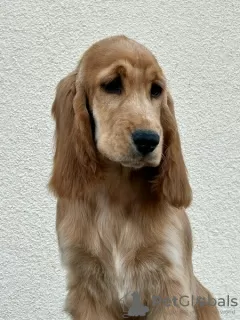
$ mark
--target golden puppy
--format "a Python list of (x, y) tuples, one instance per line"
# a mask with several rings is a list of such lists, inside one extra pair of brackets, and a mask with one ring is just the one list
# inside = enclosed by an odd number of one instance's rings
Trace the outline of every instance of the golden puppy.
[[(113, 320), (138, 316), (142, 319), (157, 320), (215, 320), (220, 319), (216, 308), (209, 304), (210, 294), (194, 277), (192, 265), (192, 239), (190, 225), (184, 209), (191, 203), (191, 191), (182, 154), (172, 99), (169, 93), (163, 72), (154, 56), (142, 45), (124, 36), (116, 36), (99, 41), (87, 50), (76, 69), (59, 83), (52, 111), (56, 124), (56, 149), (50, 187), (57, 197), (57, 231), (62, 258), (68, 272), (68, 293), (66, 309), (74, 320)], [(197, 295), (205, 299), (208, 303), (198, 303)]]

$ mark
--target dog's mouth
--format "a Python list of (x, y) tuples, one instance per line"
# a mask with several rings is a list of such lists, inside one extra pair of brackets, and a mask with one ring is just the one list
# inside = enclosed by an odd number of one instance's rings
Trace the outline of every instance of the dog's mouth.
[(103, 157), (103, 160), (114, 162), (114, 163), (119, 164), (123, 167), (124, 167), (137, 170), (146, 167), (155, 167), (159, 166), (161, 158), (161, 147), (160, 150), (157, 149), (152, 152), (148, 154), (140, 154), (136, 149), (131, 146), (127, 151), (125, 154), (118, 153), (113, 152), (110, 152), (110, 148), (105, 149), (106, 144), (100, 144), (99, 146), (99, 140), (97, 140), (97, 146), (99, 154)]

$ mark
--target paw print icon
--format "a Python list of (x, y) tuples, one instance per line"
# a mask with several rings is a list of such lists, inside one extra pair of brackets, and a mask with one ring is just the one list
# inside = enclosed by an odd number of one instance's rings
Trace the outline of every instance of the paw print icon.
[(124, 318), (133, 317), (144, 316), (149, 312), (149, 308), (142, 303), (141, 301), (140, 294), (136, 291), (132, 293), (131, 294), (132, 298), (132, 302), (130, 307), (126, 308), (126, 300), (130, 301), (129, 300), (130, 293), (129, 295), (129, 293), (126, 295), (120, 300), (124, 314)]

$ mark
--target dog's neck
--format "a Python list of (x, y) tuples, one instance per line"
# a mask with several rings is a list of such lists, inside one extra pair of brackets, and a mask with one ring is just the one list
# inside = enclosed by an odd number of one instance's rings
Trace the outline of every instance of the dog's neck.
[[(131, 168), (125, 167), (117, 163), (106, 161), (104, 168), (105, 168), (102, 177), (96, 187), (96, 192), (104, 193), (106, 197), (116, 202), (121, 202), (124, 200), (127, 204), (141, 199), (143, 203), (159, 203), (159, 197), (157, 193), (153, 192), (152, 183), (154, 176), (157, 172), (158, 168), (150, 168), (148, 167), (136, 170)], [(94, 192), (92, 194), (94, 197)]]

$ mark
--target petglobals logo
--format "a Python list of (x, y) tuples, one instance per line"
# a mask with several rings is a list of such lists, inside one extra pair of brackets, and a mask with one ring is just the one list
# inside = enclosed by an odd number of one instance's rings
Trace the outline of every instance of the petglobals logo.
[(238, 298), (228, 295), (224, 297), (214, 298), (209, 295), (206, 297), (199, 296), (195, 296), (191, 295), (193, 296), (185, 296), (175, 297), (175, 296), (170, 298), (168, 297), (163, 298), (159, 296), (153, 296), (152, 299), (152, 304), (153, 306), (160, 305), (167, 307), (173, 306), (178, 307), (198, 306), (206, 306), (229, 307), (236, 307), (239, 305)]
[(233, 296), (228, 295), (224, 296), (220, 296), (217, 298), (212, 298), (209, 294), (207, 297), (197, 296), (189, 296), (185, 295), (176, 297), (177, 296), (170, 297), (152, 296), (151, 306), (144, 305), (141, 300), (140, 294), (136, 291), (126, 294), (120, 301), (122, 307), (123, 313), (123, 318), (146, 316), (151, 307), (153, 310), (156, 306), (169, 307), (183, 308), (191, 306), (201, 306), (199, 307), (208, 306), (217, 307), (222, 314), (229, 312), (235, 314), (235, 309), (239, 304), (238, 298)]

